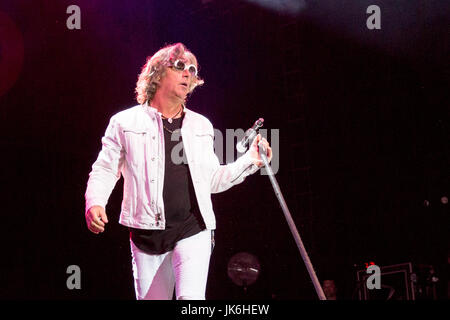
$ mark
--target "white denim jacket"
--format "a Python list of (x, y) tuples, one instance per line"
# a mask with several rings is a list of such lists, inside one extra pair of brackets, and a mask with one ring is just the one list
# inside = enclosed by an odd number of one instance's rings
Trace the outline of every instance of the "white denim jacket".
[[(120, 176), (124, 176), (124, 190), (119, 223), (125, 226), (142, 229), (165, 229), (165, 219), (163, 197), (163, 190), (165, 159), (163, 126), (160, 113), (156, 109), (145, 104), (132, 107), (116, 114), (111, 118), (102, 141), (102, 148), (90, 172), (85, 195), (86, 203), (86, 213), (94, 204), (105, 208), (111, 193)], [(191, 174), (193, 184), (199, 208), (207, 229), (216, 229), (216, 223), (210, 194), (224, 191), (237, 184), (241, 183), (247, 176), (256, 172), (258, 168), (253, 162), (248, 151), (234, 162), (226, 165), (221, 165), (214, 151), (213, 143), (214, 137), (213, 126), (207, 118), (186, 108), (181, 131), (185, 154)]]

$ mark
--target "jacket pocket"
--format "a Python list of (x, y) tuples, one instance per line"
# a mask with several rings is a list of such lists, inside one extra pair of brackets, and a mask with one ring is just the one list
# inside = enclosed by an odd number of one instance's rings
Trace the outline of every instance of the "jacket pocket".
[(193, 150), (195, 154), (194, 158), (196, 170), (196, 177), (204, 183), (209, 186), (211, 179), (213, 173), (215, 169), (215, 164), (217, 160), (215, 158), (216, 156), (214, 152), (214, 137), (211, 133), (207, 132), (196, 132), (194, 135)]
[(144, 129), (123, 129), (123, 133), (125, 142), (126, 160), (135, 167), (140, 167), (145, 161), (145, 147), (148, 131)]
[(214, 152), (214, 137), (212, 134), (205, 132), (196, 132), (194, 135), (194, 139), (193, 143), (195, 155), (197, 162), (202, 163), (208, 163), (210, 160), (208, 156), (211, 151)]

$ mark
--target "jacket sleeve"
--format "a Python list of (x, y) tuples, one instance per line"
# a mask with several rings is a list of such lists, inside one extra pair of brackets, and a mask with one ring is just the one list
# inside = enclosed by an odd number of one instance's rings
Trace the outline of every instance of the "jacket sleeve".
[(102, 148), (97, 159), (92, 166), (92, 171), (90, 172), (85, 195), (86, 204), (85, 213), (93, 206), (97, 205), (105, 208), (111, 193), (116, 183), (121, 178), (121, 172), (124, 161), (124, 150), (121, 143), (119, 126), (114, 117), (112, 117), (104, 135), (102, 138)]
[[(233, 186), (238, 184), (244, 181), (246, 177), (254, 173), (259, 170), (258, 166), (254, 164), (249, 152), (249, 150), (235, 161), (225, 165), (221, 165), (217, 156), (214, 152), (214, 144), (213, 139), (211, 139), (207, 148), (212, 167), (213, 167), (211, 181), (211, 193), (219, 193), (227, 190)], [(210, 131), (210, 136), (214, 138), (214, 132), (211, 124)]]

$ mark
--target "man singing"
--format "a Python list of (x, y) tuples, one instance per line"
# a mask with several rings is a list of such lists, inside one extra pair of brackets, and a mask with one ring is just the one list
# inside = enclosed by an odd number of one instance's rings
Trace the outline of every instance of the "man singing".
[(86, 220), (88, 229), (95, 234), (103, 233), (108, 220), (105, 209), (109, 197), (118, 179), (124, 175), (124, 192), (119, 223), (129, 228), (134, 282), (137, 299), (154, 299), (163, 300), (172, 299), (174, 287), (177, 299), (187, 299), (204, 300), (209, 264), (213, 241), (213, 231), (216, 227), (210, 194), (222, 192), (243, 181), (247, 176), (256, 172), (263, 164), (258, 151), (259, 141), (266, 147), (269, 161), (272, 157), (272, 151), (267, 141), (259, 135), (255, 138), (248, 151), (234, 162), (221, 166), (213, 148), (214, 130), (208, 119), (186, 107), (186, 97), (198, 86), (203, 84), (203, 80), (199, 77), (197, 59), (183, 44), (179, 43), (162, 48), (147, 60), (138, 79), (136, 89), (138, 105), (118, 113), (111, 118), (102, 141), (102, 148), (89, 176), (86, 193)]

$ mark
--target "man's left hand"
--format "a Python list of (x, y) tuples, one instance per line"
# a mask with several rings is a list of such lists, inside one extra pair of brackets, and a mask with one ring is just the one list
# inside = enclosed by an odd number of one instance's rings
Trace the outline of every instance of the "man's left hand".
[(258, 144), (261, 142), (264, 146), (267, 152), (267, 157), (269, 164), (272, 158), (272, 150), (267, 140), (260, 135), (262, 134), (258, 134), (253, 141), (253, 142), (249, 150), (251, 158), (253, 159), (253, 163), (259, 167), (265, 166), (264, 165), (264, 163), (260, 157)]

